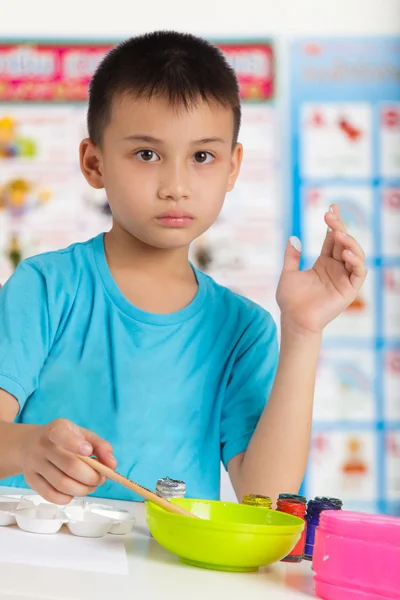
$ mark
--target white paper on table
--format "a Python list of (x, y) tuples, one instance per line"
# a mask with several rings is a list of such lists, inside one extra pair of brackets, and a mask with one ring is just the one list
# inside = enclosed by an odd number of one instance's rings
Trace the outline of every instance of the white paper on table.
[(46, 567), (50, 567), (115, 574), (128, 574), (128, 564), (123, 540), (116, 536), (108, 535), (102, 538), (86, 538), (74, 536), (63, 529), (58, 534), (44, 535), (27, 533), (15, 527), (0, 527), (0, 564), (22, 564)]

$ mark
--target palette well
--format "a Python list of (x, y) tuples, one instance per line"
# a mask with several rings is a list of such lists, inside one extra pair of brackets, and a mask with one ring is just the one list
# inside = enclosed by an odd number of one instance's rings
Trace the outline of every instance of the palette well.
[(130, 532), (135, 522), (133, 515), (129, 511), (122, 509), (113, 509), (110, 505), (92, 503), (82, 500), (76, 500), (67, 505), (62, 506), (49, 503), (39, 496), (0, 496), (0, 526), (7, 526), (16, 525), (25, 532), (39, 534), (55, 534), (65, 525), (73, 535), (84, 537), (102, 537), (107, 534), (123, 535)]

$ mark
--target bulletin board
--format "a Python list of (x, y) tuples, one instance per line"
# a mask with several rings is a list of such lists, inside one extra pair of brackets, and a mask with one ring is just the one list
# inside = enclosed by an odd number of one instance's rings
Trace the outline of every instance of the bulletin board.
[[(369, 275), (361, 294), (345, 314), (327, 328), (317, 376), (313, 434), (310, 459), (303, 491), (309, 497), (319, 494), (341, 496), (347, 508), (400, 514), (400, 39), (346, 39), (299, 39), (289, 44), (288, 63), (276, 62), (276, 46), (271, 40), (214, 40), (238, 74), (243, 104), (243, 123), (240, 138), (246, 148), (241, 175), (214, 227), (192, 245), (191, 260), (219, 282), (265, 306), (278, 319), (275, 292), (282, 262), (285, 233), (290, 229), (304, 241), (303, 267), (309, 267), (318, 254), (324, 234), (322, 218), (330, 203), (338, 203), (349, 231), (359, 239), (367, 254)], [(78, 145), (86, 133), (87, 85), (98, 63), (114, 43), (100, 43), (0, 40), (0, 285), (6, 281), (22, 258), (88, 239), (112, 226), (105, 191), (90, 188), (79, 171)], [(277, 67), (289, 75), (290, 87), (286, 98), (277, 98)], [(281, 122), (287, 122), (291, 142), (282, 154)], [(223, 473), (222, 498), (235, 499), (227, 475)], [(283, 181), (290, 181), (290, 220), (285, 209)]]
[[(88, 84), (95, 69), (112, 44), (72, 42), (65, 44), (35, 41), (21, 43), (0, 41), (0, 284), (4, 282), (23, 258), (39, 253), (67, 246), (73, 242), (85, 240), (110, 227), (111, 219), (104, 190), (91, 189), (79, 172), (78, 149), (81, 138), (86, 136), (86, 108)], [(277, 276), (276, 252), (281, 253), (280, 221), (281, 215), (276, 199), (280, 179), (276, 138), (277, 113), (275, 103), (275, 60), (273, 44), (268, 41), (234, 41), (220, 42), (212, 40), (219, 46), (238, 75), (243, 103), (243, 117), (240, 138), (246, 149), (240, 179), (234, 191), (229, 194), (223, 211), (214, 227), (192, 246), (192, 260), (203, 270), (217, 278), (219, 282), (237, 290), (276, 312), (274, 294)]]
[(400, 38), (340, 39), (323, 38), (296, 40), (290, 45), (290, 111), (293, 230), (302, 239), (304, 248), (303, 267), (310, 267), (319, 253), (325, 232), (321, 226), (324, 213), (333, 202), (339, 204), (346, 227), (360, 242), (366, 252), (369, 272), (364, 288), (350, 308), (327, 328), (317, 376), (312, 447), (304, 490), (308, 497), (319, 494), (338, 496), (344, 500), (347, 508), (400, 514)]

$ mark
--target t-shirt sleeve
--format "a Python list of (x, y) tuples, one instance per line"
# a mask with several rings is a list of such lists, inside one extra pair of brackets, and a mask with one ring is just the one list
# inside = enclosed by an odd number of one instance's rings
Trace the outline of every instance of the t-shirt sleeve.
[(221, 416), (221, 458), (226, 469), (229, 462), (234, 456), (246, 450), (268, 399), (273, 383), (277, 367), (279, 354), (276, 325), (271, 315), (267, 312), (260, 309), (253, 318), (241, 337), (239, 341), (236, 357), (228, 383)]
[(50, 341), (50, 330), (46, 280), (43, 274), (31, 263), (24, 261), (17, 268), (13, 275), (0, 290), (0, 388), (15, 396), (22, 410), (26, 400), (37, 388), (40, 373), (49, 351)]

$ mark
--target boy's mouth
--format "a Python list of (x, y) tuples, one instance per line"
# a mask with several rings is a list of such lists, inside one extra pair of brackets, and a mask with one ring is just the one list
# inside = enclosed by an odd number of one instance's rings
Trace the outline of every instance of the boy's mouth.
[(163, 225), (167, 227), (178, 228), (186, 227), (192, 223), (194, 219), (193, 215), (189, 213), (182, 211), (172, 210), (157, 216), (157, 221)]

